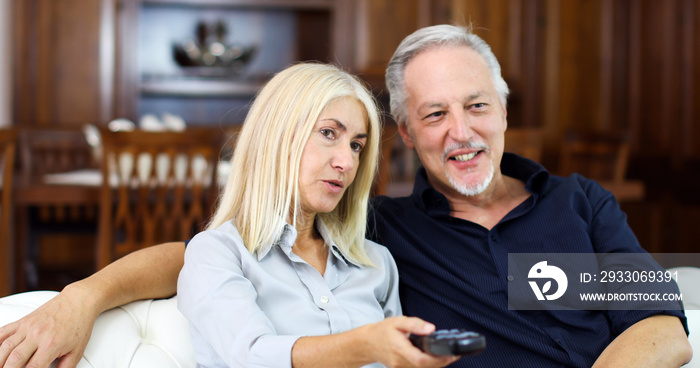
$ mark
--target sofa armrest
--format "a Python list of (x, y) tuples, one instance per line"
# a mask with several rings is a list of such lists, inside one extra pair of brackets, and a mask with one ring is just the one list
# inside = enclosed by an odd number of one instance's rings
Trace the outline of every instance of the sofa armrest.
[(700, 268), (694, 267), (675, 267), (668, 270), (677, 273), (677, 283), (682, 294), (688, 326), (690, 333), (688, 337), (694, 354), (693, 358), (690, 363), (684, 366), (684, 368), (700, 368), (700, 289), (697, 284), (700, 284)]
[[(187, 320), (182, 316), (177, 308), (176, 296), (169, 299), (147, 300), (137, 301), (105, 312), (99, 316), (95, 324), (90, 341), (77, 368), (103, 368), (118, 367), (122, 368), (159, 367), (194, 367), (195, 365)], [(8, 324), (22, 317), (54, 297), (58, 293), (47, 291), (40, 291), (16, 294), (0, 299), (0, 325)]]

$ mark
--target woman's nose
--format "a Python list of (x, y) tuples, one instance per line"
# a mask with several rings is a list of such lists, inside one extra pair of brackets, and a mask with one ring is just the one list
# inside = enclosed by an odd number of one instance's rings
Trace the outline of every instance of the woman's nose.
[(331, 163), (334, 168), (342, 172), (350, 171), (354, 166), (355, 162), (355, 154), (350, 147), (344, 148), (346, 147), (340, 148), (339, 146), (334, 152), (333, 158)]

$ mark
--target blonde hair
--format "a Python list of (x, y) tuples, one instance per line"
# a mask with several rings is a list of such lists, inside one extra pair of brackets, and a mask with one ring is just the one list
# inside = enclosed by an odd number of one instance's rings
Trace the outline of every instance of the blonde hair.
[(338, 247), (355, 262), (366, 265), (373, 265), (364, 248), (364, 243), (370, 190), (376, 169), (380, 138), (380, 119), (374, 98), (357, 78), (331, 65), (311, 63), (302, 63), (290, 67), (275, 75), (258, 94), (247, 116), (237, 141), (232, 161), (232, 169), (213, 218), (208, 227), (213, 229), (232, 219), (248, 249), (252, 254), (265, 245), (276, 241), (281, 235), (293, 205), (293, 225), (295, 227), (299, 210), (299, 169), (303, 150), (318, 119), (324, 108), (337, 99), (348, 97), (355, 99), (363, 105), (366, 113), (368, 139), (360, 155), (360, 162), (354, 181), (346, 190), (338, 205), (332, 212), (318, 214)]

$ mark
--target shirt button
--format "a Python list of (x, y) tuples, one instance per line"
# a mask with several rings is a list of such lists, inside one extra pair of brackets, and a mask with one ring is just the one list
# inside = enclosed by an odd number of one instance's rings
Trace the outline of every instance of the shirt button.
[(496, 235), (495, 234), (491, 234), (491, 240), (495, 242), (497, 239)]
[(512, 282), (514, 280), (514, 276), (512, 275), (508, 275), (507, 278), (508, 281)]
[(329, 301), (329, 298), (327, 296), (323, 296), (320, 298), (320, 302), (325, 304), (326, 303), (330, 302)]

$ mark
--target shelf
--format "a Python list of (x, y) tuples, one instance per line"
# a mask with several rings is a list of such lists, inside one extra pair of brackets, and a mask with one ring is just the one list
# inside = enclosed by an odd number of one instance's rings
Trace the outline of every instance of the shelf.
[(333, 0), (142, 0), (142, 4), (147, 5), (175, 5), (199, 7), (207, 6), (218, 7), (245, 8), (264, 8), (287, 9), (325, 10), (329, 10), (333, 8)]
[[(334, 18), (338, 9), (337, 0), (134, 0), (133, 27), (124, 24), (124, 29), (134, 29), (130, 44), (139, 45), (124, 65), (132, 65), (133, 81), (129, 87), (133, 100), (134, 114), (137, 118), (146, 114), (158, 115), (166, 112), (179, 115), (189, 122), (200, 124), (240, 123), (245, 119), (251, 101), (266, 82), (276, 73), (288, 66), (300, 61), (313, 60), (331, 61), (336, 55), (333, 45)], [(175, 60), (173, 53), (176, 44), (195, 39), (200, 43), (209, 44), (215, 34), (216, 24), (225, 24), (224, 44), (243, 47), (255, 47), (255, 54), (242, 66), (224, 66), (220, 63), (213, 66), (183, 66), (182, 58)]]
[(145, 95), (175, 96), (190, 97), (251, 97), (255, 95), (260, 88), (264, 85), (264, 81), (241, 81), (219, 80), (193, 79), (175, 79), (169, 80), (144, 80), (141, 84), (141, 93)]

